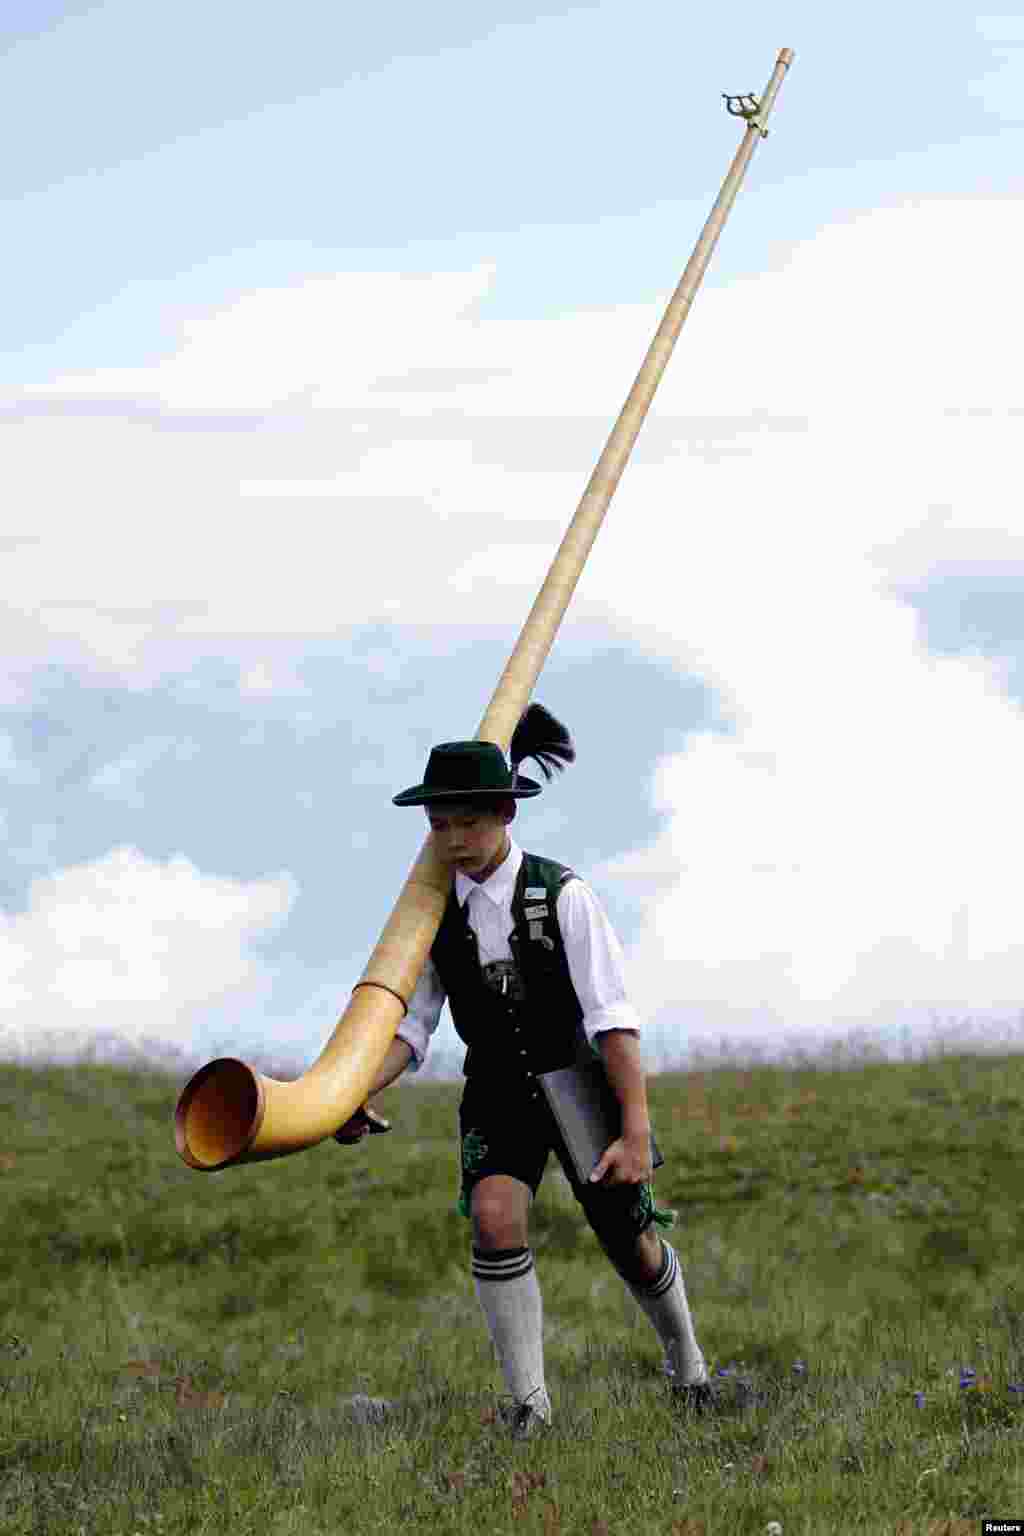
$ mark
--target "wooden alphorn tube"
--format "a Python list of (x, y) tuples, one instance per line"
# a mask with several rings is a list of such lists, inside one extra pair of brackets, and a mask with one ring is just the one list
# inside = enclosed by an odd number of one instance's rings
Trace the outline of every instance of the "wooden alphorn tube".
[[(239, 1058), (222, 1057), (205, 1064), (185, 1085), (175, 1109), (175, 1143), (179, 1155), (190, 1168), (210, 1172), (239, 1164), (281, 1157), (315, 1146), (342, 1125), (363, 1103), (404, 1015), (440, 924), (453, 877), (451, 868), (441, 862), (428, 835), (350, 1001), (317, 1061), (298, 1080), (284, 1082), (263, 1076)], [(507, 752), (515, 726), (525, 710), (743, 178), (794, 52), (783, 48), (761, 100), (739, 111), (748, 124), (717, 198), (477, 730), (475, 739), (491, 741)]]

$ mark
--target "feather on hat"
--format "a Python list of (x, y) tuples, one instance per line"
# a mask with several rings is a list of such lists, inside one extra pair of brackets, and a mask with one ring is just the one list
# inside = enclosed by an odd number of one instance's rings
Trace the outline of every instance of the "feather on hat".
[(516, 798), (531, 797), (541, 792), (541, 784), (517, 772), (519, 763), (530, 757), (537, 762), (546, 780), (575, 760), (576, 754), (568, 729), (540, 703), (531, 703), (523, 713), (513, 733), (507, 758), (496, 744), (477, 740), (441, 744), (431, 750), (423, 782), (392, 797), (395, 805), (409, 805), (505, 796)]

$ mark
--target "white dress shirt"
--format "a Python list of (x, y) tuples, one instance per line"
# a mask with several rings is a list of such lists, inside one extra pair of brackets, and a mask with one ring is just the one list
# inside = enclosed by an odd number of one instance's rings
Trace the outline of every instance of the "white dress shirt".
[[(639, 1036), (639, 1018), (627, 998), (622, 948), (595, 895), (580, 878), (567, 882), (556, 895), (555, 912), (565, 951), (570, 977), (583, 1012), (583, 1027), (590, 1042), (602, 1031), (625, 1029)], [(455, 895), (461, 907), (468, 902), (467, 921), (477, 937), (480, 965), (513, 957), (508, 940), (513, 930), (512, 900), (523, 857), (523, 849), (510, 837), (511, 851), (487, 880), (479, 884), (457, 869), (455, 876)], [(407, 1071), (418, 1071), (423, 1063), (431, 1037), (438, 1024), (446, 995), (436, 967), (429, 955), (396, 1036), (408, 1042), (414, 1054)]]

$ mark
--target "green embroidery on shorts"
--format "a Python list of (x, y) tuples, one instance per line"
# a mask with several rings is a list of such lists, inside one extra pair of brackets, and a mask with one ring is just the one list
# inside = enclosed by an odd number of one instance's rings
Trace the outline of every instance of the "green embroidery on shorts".
[(471, 1215), (470, 1202), (466, 1186), (465, 1176), (479, 1167), (485, 1158), (488, 1149), (480, 1131), (470, 1130), (462, 1140), (461, 1163), (463, 1172), (460, 1188), (460, 1193), (456, 1208), (458, 1214), (468, 1219)]
[(465, 1172), (471, 1173), (482, 1163), (487, 1152), (487, 1145), (479, 1131), (471, 1130), (464, 1136), (462, 1144), (462, 1167)]

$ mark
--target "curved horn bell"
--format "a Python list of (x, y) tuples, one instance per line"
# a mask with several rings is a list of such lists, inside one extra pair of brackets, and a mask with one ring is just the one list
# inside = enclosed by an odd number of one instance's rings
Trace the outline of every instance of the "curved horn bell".
[(307, 1073), (290, 1083), (263, 1076), (239, 1058), (220, 1057), (204, 1065), (188, 1082), (175, 1109), (175, 1141), (178, 1154), (188, 1166), (199, 1171), (214, 1171), (238, 1163), (267, 1160), (312, 1147), (333, 1133), (363, 1103), (406, 1009), (403, 999), (411, 996), (442, 917), (453, 873), (438, 858), (428, 836), (361, 979), (323, 1052)]

